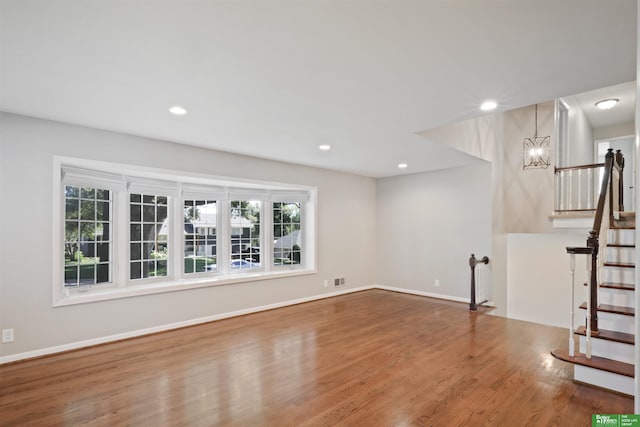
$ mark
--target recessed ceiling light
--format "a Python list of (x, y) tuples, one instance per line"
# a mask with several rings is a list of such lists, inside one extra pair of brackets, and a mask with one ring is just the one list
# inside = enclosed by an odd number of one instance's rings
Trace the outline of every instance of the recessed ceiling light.
[(489, 111), (493, 110), (497, 108), (497, 104), (495, 101), (489, 100), (484, 102), (483, 102), (480, 107), (481, 110), (485, 111)]
[(619, 101), (619, 99), (605, 99), (607, 100), (602, 100), (595, 103), (595, 106), (602, 110), (605, 110), (613, 108)]
[(397, 167), (401, 169), (406, 169), (408, 166), (408, 164), (404, 163), (399, 163)]
[(177, 105), (176, 105), (169, 108), (169, 112), (174, 115), (181, 116), (183, 116), (187, 114), (188, 112), (184, 107)]
[(331, 146), (327, 144), (323, 144), (318, 146), (318, 149), (322, 151), (327, 151), (331, 149)]

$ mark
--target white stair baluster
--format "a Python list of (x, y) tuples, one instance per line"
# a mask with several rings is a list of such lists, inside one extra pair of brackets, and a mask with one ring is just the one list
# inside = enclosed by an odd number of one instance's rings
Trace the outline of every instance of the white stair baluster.
[(575, 351), (574, 330), (574, 294), (575, 272), (575, 254), (571, 252), (570, 257), (570, 266), (571, 288), (570, 323), (569, 338), (569, 355), (573, 357)]
[(589, 360), (591, 357), (592, 350), (591, 335), (591, 303), (592, 305), (590, 287), (592, 286), (591, 281), (591, 257), (587, 255), (587, 276), (589, 279), (589, 288), (587, 300), (587, 313), (586, 336), (586, 356)]

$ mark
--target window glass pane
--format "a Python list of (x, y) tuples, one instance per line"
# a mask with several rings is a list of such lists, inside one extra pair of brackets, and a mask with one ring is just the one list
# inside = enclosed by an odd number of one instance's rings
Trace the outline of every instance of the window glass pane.
[(110, 219), (109, 216), (110, 215), (109, 202), (103, 202), (101, 201), (96, 203), (96, 219), (100, 221), (107, 221)]
[(78, 198), (79, 196), (79, 189), (78, 187), (70, 186), (65, 186), (65, 196), (67, 199), (74, 198)]
[(261, 244), (260, 225), (260, 215), (261, 201), (237, 200), (230, 202), (230, 228), (232, 231), (230, 241), (231, 251), (231, 267), (232, 271), (236, 269), (240, 270), (260, 267), (260, 248)]
[(145, 205), (142, 207), (143, 215), (143, 222), (154, 223), (155, 223), (155, 205)]
[(142, 225), (140, 224), (131, 224), (130, 227), (130, 240), (133, 241), (141, 241), (142, 239)]
[(78, 286), (78, 265), (76, 264), (71, 264), (73, 265), (69, 265), (65, 266), (65, 286)]
[(67, 199), (66, 201), (65, 214), (65, 218), (68, 219), (78, 219), (79, 211), (79, 199)]
[(98, 262), (102, 262), (102, 263), (110, 261), (110, 244), (108, 243), (98, 243), (96, 246), (96, 254), (95, 254), (97, 263)]
[(92, 222), (80, 222), (80, 242), (90, 242), (95, 241), (96, 229), (96, 223)]
[(130, 267), (131, 271), (130, 274), (130, 278), (133, 279), (138, 279), (142, 278), (142, 274), (141, 271), (142, 271), (140, 262), (131, 262)]
[(301, 263), (302, 232), (301, 231), (301, 210), (300, 203), (294, 202), (277, 202), (273, 204), (273, 234), (274, 238), (273, 251), (273, 262), (275, 266), (296, 265)]
[(130, 207), (130, 219), (133, 223), (133, 221), (137, 221), (137, 222), (141, 221), (141, 205), (137, 204), (131, 204)]
[(156, 239), (156, 227), (155, 223), (148, 223), (142, 225), (143, 229), (143, 233), (144, 239), (142, 240), (149, 241), (155, 241)]
[[(65, 224), (64, 261), (65, 266), (64, 279), (65, 286), (91, 285), (111, 282), (111, 213), (112, 207), (110, 190), (65, 186)], [(99, 203), (100, 219), (96, 215), (96, 207)], [(99, 193), (101, 202), (96, 202), (96, 197)], [(102, 266), (99, 270), (99, 278), (97, 266), (100, 262)]]
[(167, 198), (154, 195), (140, 194), (134, 195), (130, 196), (130, 210), (131, 214), (130, 225), (130, 279), (141, 279), (168, 275), (168, 240), (169, 228), (167, 202)]
[(96, 198), (100, 200), (110, 200), (110, 192), (107, 190), (98, 190), (100, 189), (96, 190)]
[(81, 199), (80, 204), (80, 215), (82, 220), (88, 220), (90, 221), (95, 220), (95, 200), (87, 200)]
[(96, 282), (99, 283), (108, 282), (109, 280), (109, 264), (99, 264), (97, 265), (96, 276)]
[(131, 243), (130, 248), (130, 259), (133, 260), (140, 260), (142, 252), (141, 245), (140, 243)]
[(95, 199), (95, 189), (93, 188), (82, 188), (81, 191), (81, 198), (86, 199)]
[(184, 274), (198, 273), (217, 272), (217, 244), (215, 232), (217, 225), (217, 205), (215, 200), (185, 200), (183, 205), (184, 211)]

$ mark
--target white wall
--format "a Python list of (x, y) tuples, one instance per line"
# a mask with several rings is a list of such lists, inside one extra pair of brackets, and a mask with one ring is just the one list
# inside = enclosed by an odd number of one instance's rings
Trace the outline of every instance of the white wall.
[[(546, 169), (522, 170), (523, 141), (525, 137), (533, 137), (535, 125), (535, 108), (531, 106), (501, 113), (491, 114), (418, 133), (426, 139), (445, 144), (491, 162), (492, 168), (491, 182), (492, 240), (491, 251), (493, 255), (492, 270), (492, 291), (493, 300), (497, 308), (493, 313), (497, 315), (506, 316), (507, 308), (507, 234), (512, 233), (547, 233), (552, 231), (552, 224), (549, 217), (553, 212), (554, 179), (552, 166)], [(538, 136), (554, 135), (554, 102), (546, 102), (538, 104)], [(550, 152), (554, 151), (552, 138)]]
[[(452, 169), (380, 179), (377, 184), (377, 271), (377, 284), (452, 297), (468, 299), (470, 294), (470, 272), (468, 262), (471, 252), (478, 257), (491, 254), (491, 164), (484, 162), (480, 164)], [(439, 288), (434, 285), (436, 278), (441, 282)]]
[(632, 135), (635, 135), (635, 123), (633, 121), (609, 126), (594, 128), (592, 133), (594, 141), (595, 140), (607, 139), (621, 137)]
[(562, 98), (569, 108), (568, 115), (568, 136), (567, 164), (561, 166), (571, 166), (589, 164), (594, 163), (594, 140), (592, 127), (588, 119), (580, 107), (579, 103), (573, 96)]
[[(176, 144), (8, 114), (0, 114), (0, 190), (2, 203), (0, 211), (0, 329), (15, 329), (15, 343), (0, 345), (0, 357), (198, 318), (332, 292), (334, 288), (323, 288), (323, 281), (339, 275), (346, 277), (348, 288), (373, 285), (376, 236), (375, 209), (375, 181), (369, 178), (219, 152)], [(226, 176), (316, 186), (318, 190), (317, 240), (318, 274), (181, 291), (55, 308), (51, 307), (52, 269), (51, 252), (57, 249), (52, 247), (52, 168), (54, 155), (59, 155)]]
[[(507, 293), (507, 317), (527, 321), (568, 328), (570, 319), (571, 283), (569, 272), (570, 257), (566, 252), (566, 246), (585, 246), (586, 233), (524, 234), (514, 233), (507, 236), (507, 256), (508, 260), (507, 277), (508, 288)], [(587, 288), (581, 285), (587, 281), (587, 256), (576, 256), (574, 317), (576, 327), (584, 322), (584, 315), (576, 307), (587, 299)]]
[[(531, 169), (523, 170), (523, 144), (524, 138), (533, 138), (535, 126), (535, 106), (530, 106), (503, 113), (502, 157), (499, 161), (503, 163), (501, 176), (495, 178), (499, 181), (495, 183), (496, 191), (502, 191), (502, 198), (500, 205), (494, 206), (494, 210), (502, 209), (501, 222), (494, 222), (494, 231), (502, 233), (546, 233), (552, 231), (552, 223), (549, 217), (554, 211), (554, 174), (553, 163), (546, 169)], [(554, 126), (554, 102), (546, 102), (538, 105), (538, 137), (553, 136)], [(555, 151), (550, 146), (550, 152)]]

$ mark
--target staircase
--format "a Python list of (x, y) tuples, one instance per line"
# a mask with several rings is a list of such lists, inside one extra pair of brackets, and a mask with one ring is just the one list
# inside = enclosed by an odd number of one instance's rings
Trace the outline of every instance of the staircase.
[[(565, 349), (558, 349), (551, 352), (554, 357), (574, 364), (574, 380), (630, 395), (634, 395), (635, 323), (635, 244), (636, 223), (635, 212), (625, 212), (623, 199), (624, 189), (623, 179), (624, 157), (620, 150), (608, 149), (603, 166), (602, 177), (597, 206), (595, 210), (593, 226), (589, 233), (585, 247), (567, 247), (571, 262), (572, 302), (569, 346)], [(574, 279), (576, 256), (588, 256), (587, 268), (589, 273), (587, 301), (578, 307), (586, 323), (574, 330)], [(576, 348), (576, 335), (578, 339), (578, 348)]]
[(574, 331), (578, 344), (572, 357), (569, 349), (558, 349), (551, 351), (554, 357), (574, 364), (574, 381), (589, 384), (630, 395), (634, 395), (634, 373), (635, 333), (634, 319), (635, 313), (635, 212), (620, 212), (619, 220), (614, 220), (606, 231), (606, 245), (601, 252), (604, 260), (599, 274), (600, 278), (597, 295), (597, 330), (591, 332), (591, 357), (587, 357), (587, 302), (582, 303), (579, 308), (585, 323)]

